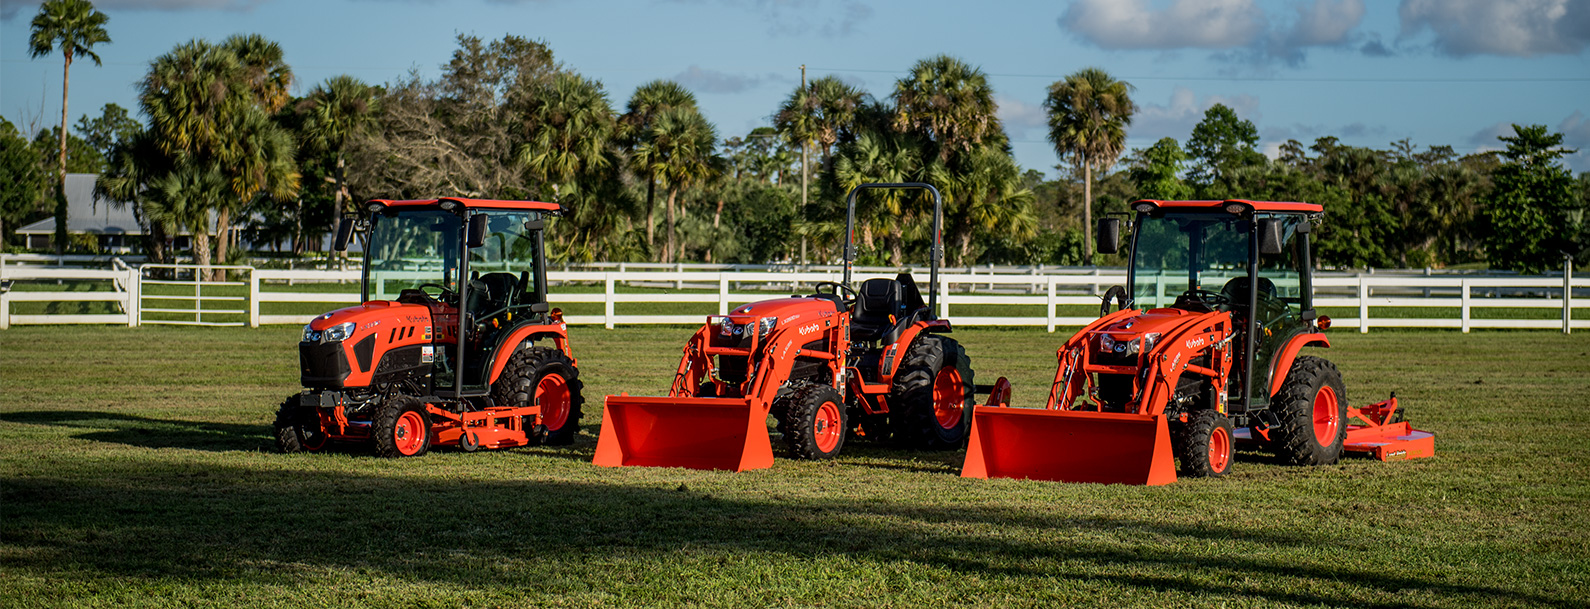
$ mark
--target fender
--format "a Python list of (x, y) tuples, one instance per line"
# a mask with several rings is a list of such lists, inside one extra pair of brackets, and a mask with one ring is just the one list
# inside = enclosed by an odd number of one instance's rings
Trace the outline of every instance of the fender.
[(1276, 396), (1285, 379), (1285, 371), (1289, 370), (1296, 356), (1303, 347), (1308, 346), (1330, 347), (1328, 339), (1323, 333), (1309, 333), (1305, 332), (1292, 337), (1285, 346), (1277, 355), (1271, 368), (1271, 378), (1269, 392), (1270, 397)]
[(949, 320), (931, 320), (929, 321), (918, 321), (902, 331), (898, 341), (883, 350), (879, 368), (880, 382), (892, 386), (892, 378), (895, 370), (918, 334), (925, 332), (930, 333), (950, 333), (952, 329)]
[(517, 351), (526, 340), (533, 341), (545, 338), (551, 338), (558, 349), (566, 355), (577, 368), (579, 364), (573, 355), (568, 338), (566, 324), (561, 322), (552, 324), (528, 324), (514, 329), (499, 345), (495, 352), (494, 359), (488, 379), (488, 385), (494, 384), (500, 376), (510, 356)]

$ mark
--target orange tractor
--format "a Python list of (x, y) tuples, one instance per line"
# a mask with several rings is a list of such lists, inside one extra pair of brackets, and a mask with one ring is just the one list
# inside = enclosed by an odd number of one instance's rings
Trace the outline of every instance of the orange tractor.
[[(967, 434), (966, 413), (974, 397), (973, 373), (963, 347), (944, 334), (951, 332), (950, 322), (936, 318), (942, 203), (938, 191), (925, 183), (863, 185), (849, 192), (843, 282), (817, 283), (816, 293), (744, 304), (725, 316), (711, 316), (687, 343), (667, 397), (607, 396), (594, 464), (605, 466), (664, 466), (742, 471), (772, 466), (773, 456), (767, 423), (772, 415), (792, 457), (808, 459), (833, 459), (851, 434), (873, 440), (894, 439), (907, 447), (932, 450), (959, 449)], [(851, 288), (856, 199), (864, 189), (923, 189), (934, 199), (933, 237), (927, 302), (909, 273), (867, 280)]]
[(275, 429), (279, 447), (285, 452), (318, 451), (337, 441), (371, 446), (379, 456), (418, 456), (434, 446), (457, 446), (464, 450), (571, 443), (581, 418), (582, 386), (560, 312), (547, 305), (542, 216), (561, 214), (562, 207), (550, 203), (449, 198), (433, 200), (374, 200), (366, 204), (366, 218), (345, 218), (337, 234), (335, 249), (344, 251), (356, 225), (365, 233), (361, 304), (320, 315), (305, 326), (299, 347), (302, 391), (287, 398), (277, 413)]
[[(1215, 477), (1229, 473), (1237, 442), (1258, 442), (1292, 465), (1335, 463), (1344, 451), (1366, 453), (1383, 460), (1433, 456), (1433, 434), (1415, 430), (1405, 421), (1395, 398), (1360, 408), (1349, 407), (1342, 377), (1332, 362), (1299, 352), (1304, 346), (1328, 347), (1329, 318), (1317, 316), (1312, 303), (1310, 234), (1324, 212), (1318, 204), (1244, 201), (1142, 201), (1134, 202), (1128, 284), (1107, 290), (1100, 318), (1077, 333), (1058, 350), (1059, 365), (1045, 409), (1009, 408), (1008, 385), (1002, 378), (989, 405), (976, 407), (962, 476), (1024, 478), (1079, 482), (1165, 484), (1177, 480), (1176, 460), (1183, 475)], [(1099, 222), (1099, 251), (1113, 254), (1120, 245), (1121, 219), (1109, 218)]]

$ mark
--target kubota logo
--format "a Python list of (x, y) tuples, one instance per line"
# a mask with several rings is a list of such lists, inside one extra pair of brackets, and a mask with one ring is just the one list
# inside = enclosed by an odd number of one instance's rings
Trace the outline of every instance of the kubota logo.
[(812, 325), (801, 327), (798, 331), (800, 335), (804, 336), (817, 331), (821, 328), (818, 324), (812, 324)]
[(1185, 346), (1189, 349), (1194, 349), (1201, 348), (1205, 343), (1205, 338), (1199, 337), (1186, 341)]

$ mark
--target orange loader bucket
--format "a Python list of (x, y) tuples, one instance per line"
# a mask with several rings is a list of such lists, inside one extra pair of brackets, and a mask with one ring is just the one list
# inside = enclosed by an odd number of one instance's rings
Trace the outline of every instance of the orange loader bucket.
[(605, 399), (602, 426), (593, 463), (600, 466), (643, 466), (742, 471), (772, 467), (773, 457), (767, 426), (767, 409), (746, 398), (713, 398), (610, 396)]
[(1176, 480), (1167, 422), (1164, 415), (1125, 414), (990, 406), (976, 406), (974, 410), (970, 440), (961, 476), (973, 478), (1007, 478), (1114, 484), (1157, 485), (1169, 484)]

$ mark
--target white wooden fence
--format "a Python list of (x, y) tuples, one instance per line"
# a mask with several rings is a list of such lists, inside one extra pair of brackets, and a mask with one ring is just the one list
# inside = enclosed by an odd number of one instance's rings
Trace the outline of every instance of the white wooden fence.
[[(0, 330), (14, 324), (119, 324), (258, 325), (307, 323), (315, 313), (265, 314), (263, 308), (281, 308), (272, 303), (297, 303), (320, 312), (359, 302), (357, 271), (271, 270), (227, 266), (229, 282), (203, 281), (185, 265), (146, 265), (137, 269), (115, 264), (109, 270), (0, 263)], [(1384, 274), (1347, 275), (1323, 274), (1314, 278), (1316, 308), (1357, 311), (1357, 316), (1334, 316), (1333, 325), (1342, 328), (1453, 328), (1465, 332), (1476, 328), (1557, 329), (1564, 332), (1590, 327), (1590, 319), (1573, 319), (1573, 310), (1590, 308), (1590, 278)], [(601, 304), (600, 313), (570, 312), (568, 323), (606, 326), (641, 324), (700, 324), (713, 303), (718, 314), (725, 314), (735, 305), (809, 290), (814, 282), (840, 280), (839, 270), (816, 272), (657, 270), (548, 272), (553, 306)], [(1126, 281), (1123, 272), (1107, 270), (1086, 273), (1044, 274), (1005, 272), (940, 274), (939, 315), (963, 326), (1040, 326), (1048, 330), (1092, 322), (1103, 289)], [(13, 313), (14, 304), (105, 302), (113, 314)], [(694, 303), (704, 312), (691, 314), (619, 313), (620, 305)], [(1451, 309), (1455, 315), (1408, 317), (1407, 308)], [(1527, 309), (1553, 309), (1553, 315), (1524, 315)], [(1024, 307), (1004, 315), (988, 314), (1009, 306)], [(857, 272), (856, 279), (888, 274)], [(319, 291), (304, 291), (304, 285), (319, 285)], [(1387, 314), (1386, 308), (1405, 309), (1399, 314)], [(1484, 308), (1503, 312), (1475, 315)]]

